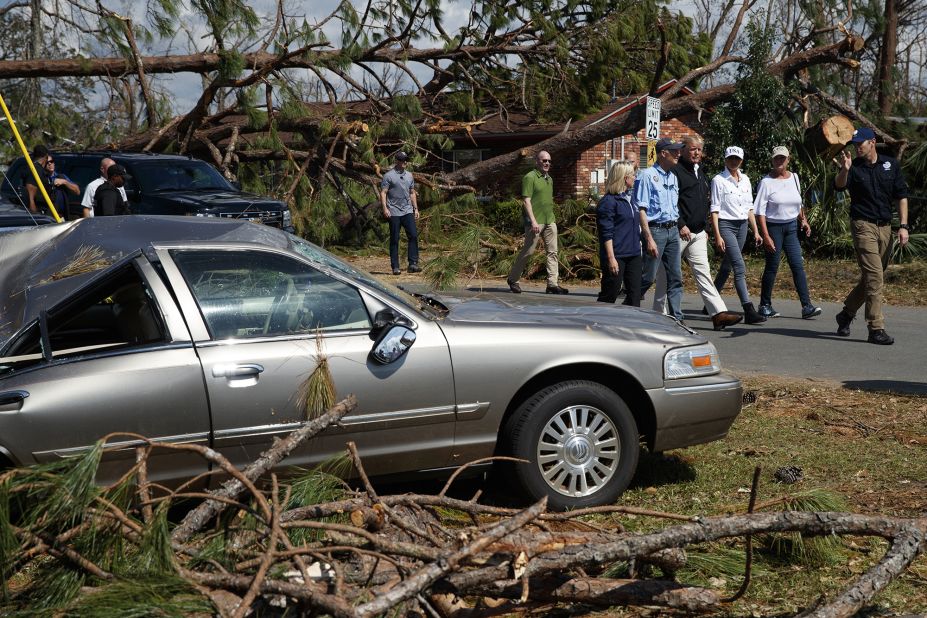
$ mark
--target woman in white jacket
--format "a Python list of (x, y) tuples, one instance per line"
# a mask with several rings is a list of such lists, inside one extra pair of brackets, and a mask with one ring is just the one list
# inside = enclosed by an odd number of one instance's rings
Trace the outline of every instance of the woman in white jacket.
[(715, 278), (715, 287), (720, 291), (733, 269), (735, 288), (744, 310), (744, 321), (748, 324), (758, 324), (766, 321), (766, 318), (759, 314), (750, 299), (746, 284), (746, 269), (742, 253), (746, 240), (748, 222), (758, 245), (762, 242), (754, 215), (752, 187), (748, 177), (739, 171), (745, 155), (740, 147), (730, 146), (725, 151), (725, 170), (713, 178), (711, 185), (711, 202), (710, 211), (716, 246), (724, 255), (721, 266)]

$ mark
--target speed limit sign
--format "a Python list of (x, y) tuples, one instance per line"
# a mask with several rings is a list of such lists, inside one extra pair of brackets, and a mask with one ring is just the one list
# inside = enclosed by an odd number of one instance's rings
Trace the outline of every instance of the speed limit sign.
[(659, 136), (661, 106), (661, 102), (659, 98), (651, 97), (647, 96), (646, 121), (646, 140), (657, 140)]

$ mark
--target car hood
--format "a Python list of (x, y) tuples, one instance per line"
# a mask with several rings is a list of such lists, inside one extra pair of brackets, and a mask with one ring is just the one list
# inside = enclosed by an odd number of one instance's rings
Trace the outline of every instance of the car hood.
[(484, 293), (462, 295), (442, 295), (438, 298), (450, 309), (443, 321), (451, 326), (465, 326), (469, 324), (523, 325), (527, 328), (534, 326), (548, 328), (554, 327), (598, 331), (618, 339), (643, 340), (670, 345), (686, 345), (706, 340), (702, 336), (664, 315), (651, 311), (634, 307), (596, 302), (589, 297), (549, 298), (532, 294), (511, 295), (501, 298)]
[[(36, 318), (42, 309), (49, 309), (118, 261), (144, 250), (154, 242), (179, 240), (195, 242), (217, 241), (251, 243), (267, 246), (285, 248), (289, 246), (288, 236), (279, 230), (243, 221), (182, 217), (132, 215), (88, 218), (61, 224), (40, 226), (33, 229), (0, 235), (0, 347), (21, 328)], [(81, 268), (73, 268), (79, 256), (83, 257)]]
[(239, 210), (248, 209), (256, 211), (269, 210), (282, 210), (284, 206), (282, 202), (254, 194), (236, 191), (220, 190), (197, 191), (183, 190), (155, 192), (150, 197), (157, 198), (169, 198), (172, 202), (189, 204), (202, 209), (215, 208), (221, 210)]

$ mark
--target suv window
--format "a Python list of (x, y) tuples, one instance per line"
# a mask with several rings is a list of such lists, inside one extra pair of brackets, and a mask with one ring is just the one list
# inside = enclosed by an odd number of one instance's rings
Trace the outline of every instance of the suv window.
[(369, 314), (358, 290), (305, 264), (278, 254), (256, 251), (201, 251), (177, 250), (170, 253), (193, 293), (213, 339), (259, 337), (312, 333), (318, 330), (328, 331), (362, 329), (371, 329)]
[[(165, 341), (165, 329), (159, 312), (140, 276), (132, 264), (127, 264), (109, 276), (47, 314), (47, 334), (51, 355), (55, 358), (65, 358), (99, 349), (120, 349)], [(36, 322), (8, 343), (0, 363), (0, 374), (22, 366), (28, 366), (42, 362), (44, 348), (40, 323)]]
[(204, 162), (195, 160), (183, 160), (173, 161), (167, 166), (162, 162), (136, 162), (132, 165), (136, 181), (144, 192), (151, 192), (181, 190), (235, 190), (217, 170)]

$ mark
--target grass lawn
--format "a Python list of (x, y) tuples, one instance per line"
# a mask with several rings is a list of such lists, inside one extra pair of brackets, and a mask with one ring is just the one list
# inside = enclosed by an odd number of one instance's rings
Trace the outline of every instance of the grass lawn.
[[(820, 381), (784, 379), (751, 375), (744, 377), (745, 390), (756, 396), (755, 403), (747, 404), (725, 440), (659, 456), (645, 456), (631, 490), (623, 495), (620, 503), (649, 509), (704, 516), (746, 512), (754, 467), (763, 467), (757, 503), (799, 496), (813, 490), (826, 490), (839, 498), (847, 510), (859, 513), (917, 517), (927, 514), (927, 398), (863, 392)], [(848, 537), (834, 540), (817, 555), (804, 560), (789, 560), (771, 550), (769, 539), (757, 539), (752, 582), (745, 596), (719, 613), (737, 615), (795, 613), (822, 595), (831, 598), (881, 557), (888, 545), (880, 540)], [(743, 573), (743, 540), (690, 549), (690, 566), (678, 575), (681, 580), (717, 589), (730, 596), (740, 585)], [(927, 559), (923, 555), (905, 574), (876, 598), (875, 612), (927, 612)], [(804, 478), (795, 484), (776, 483), (773, 473), (782, 466), (798, 466)], [(614, 518), (630, 528), (643, 530), (665, 525), (650, 518)]]

